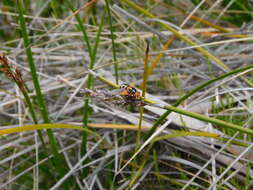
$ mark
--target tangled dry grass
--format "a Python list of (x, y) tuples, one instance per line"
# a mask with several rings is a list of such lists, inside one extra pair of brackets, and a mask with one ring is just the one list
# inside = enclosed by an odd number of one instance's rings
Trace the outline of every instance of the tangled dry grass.
[[(82, 131), (66, 129), (53, 129), (52, 133), (63, 161), (55, 162), (55, 155), (52, 150), (50, 135), (46, 130), (23, 132), (0, 136), (0, 189), (241, 189), (252, 189), (253, 173), (252, 135), (225, 128), (211, 122), (207, 123), (197, 118), (182, 115), (174, 112), (163, 118), (159, 124), (156, 132), (147, 137), (147, 131), (165, 114), (164, 106), (172, 104), (196, 87), (221, 75), (243, 67), (252, 65), (252, 7), (247, 1), (216, 1), (212, 0), (200, 1), (113, 1), (109, 4), (112, 26), (106, 3), (111, 1), (89, 1), (79, 0), (62, 2), (58, 0), (36, 1), (25, 2), (18, 0), (23, 3), (25, 20), (34, 62), (42, 96), (45, 101), (49, 122), (85, 126), (84, 112), (87, 114), (87, 125), (100, 127), (92, 130), (99, 135), (87, 134), (85, 141)], [(17, 10), (17, 4), (3, 1), (0, 5), (0, 51), (6, 55), (0, 55), (0, 125), (1, 129), (16, 127), (38, 123), (45, 123), (30, 67), (23, 38), (21, 34), (20, 16)], [(189, 97), (178, 106), (180, 109), (236, 124), (241, 127), (252, 129), (252, 100), (253, 68), (248, 69), (209, 84)], [(145, 103), (144, 99), (123, 96), (109, 84), (133, 84), (140, 93), (143, 80), (145, 49), (147, 39), (150, 45), (145, 98), (154, 101), (156, 105)], [(85, 29), (92, 53), (90, 53), (86, 38), (75, 15), (79, 15)], [(191, 136), (187, 132), (204, 132), (205, 135)], [(134, 130), (117, 129), (130, 124)], [(34, 116), (27, 102), (27, 96), (34, 111)], [(209, 138), (207, 134), (218, 134), (216, 138)], [(164, 136), (163, 140), (152, 141), (159, 136)], [(102, 76), (107, 82), (100, 80), (97, 76)], [(143, 131), (139, 130), (140, 118)], [(87, 148), (84, 153), (84, 141)], [(95, 63), (91, 69), (90, 62)]]

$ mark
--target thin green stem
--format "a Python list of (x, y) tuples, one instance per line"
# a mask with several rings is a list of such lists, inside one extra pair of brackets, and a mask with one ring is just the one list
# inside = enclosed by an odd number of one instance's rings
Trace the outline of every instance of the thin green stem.
[[(86, 31), (86, 28), (84, 24), (83, 26), (83, 23), (79, 15), (80, 14), (75, 14), (75, 17), (78, 23), (77, 27), (78, 25), (77, 29), (81, 31), (83, 35), (83, 39), (85, 43), (86, 44), (90, 59), (92, 59), (92, 49), (90, 43), (90, 41), (88, 35)], [(69, 7), (74, 14), (76, 11), (73, 6), (70, 0), (68, 0), (66, 1)]]
[[(88, 34), (87, 33), (86, 28), (81, 19), (79, 15), (80, 14), (75, 14), (75, 17), (78, 23), (77, 28), (78, 31), (79, 29), (82, 33), (84, 43), (85, 42), (88, 52), (90, 59), (90, 65), (92, 65), (95, 63), (92, 63), (94, 59), (93, 52)], [(87, 128), (88, 120), (88, 103), (87, 99), (85, 99), (84, 108), (84, 113), (83, 120), (84, 128)], [(87, 151), (87, 138), (88, 134), (84, 131), (83, 133), (82, 140), (82, 144), (81, 155), (84, 155)], [(73, 6), (71, 1), (69, 0), (66, 1), (69, 7), (72, 11), (74, 13), (76, 12), (75, 8)], [(88, 79), (89, 83), (91, 83), (91, 78), (89, 74)], [(87, 174), (87, 171), (86, 172)]]
[[(100, 39), (102, 29), (103, 23), (104, 25), (104, 21), (105, 13), (106, 13), (105, 9), (104, 9), (99, 27), (97, 34), (95, 43), (92, 55), (90, 62), (89, 69), (93, 69), (95, 62), (96, 57), (97, 49)], [(84, 115), (83, 119), (84, 127), (88, 127), (88, 118), (89, 112), (88, 114), (89, 106), (89, 99), (86, 98), (85, 100), (84, 109)], [(83, 151), (82, 154), (85, 154), (86, 150), (87, 142), (87, 134), (85, 131), (83, 134), (82, 145), (83, 149), (81, 150)], [(89, 72), (86, 87), (90, 89), (92, 86), (93, 81), (93, 77)]]
[[(102, 28), (102, 27), (104, 23), (105, 11), (104, 9), (101, 20), (97, 34), (94, 46), (94, 48), (92, 49), (89, 37), (87, 33), (86, 28), (83, 24), (83, 23), (78, 13), (77, 15), (76, 13), (75, 17), (78, 23), (78, 25), (77, 29), (81, 31), (83, 35), (83, 39), (87, 47), (90, 59), (89, 69), (93, 69), (96, 57), (97, 49), (100, 39)], [(87, 129), (88, 127), (89, 105), (89, 101), (86, 97), (84, 101), (83, 114), (83, 127)], [(82, 147), (81, 151), (81, 155), (85, 155), (87, 151), (87, 143), (88, 133), (85, 131), (84, 130), (82, 137), (82, 142), (81, 147)], [(88, 77), (86, 85), (87, 88), (91, 88), (92, 87), (93, 79), (92, 75), (88, 74)], [(75, 12), (75, 10), (70, 0), (67, 0), (68, 5), (70, 9), (74, 12)], [(83, 176), (85, 177), (88, 172), (87, 168), (86, 167), (83, 171)]]
[[(96, 57), (97, 49), (100, 40), (101, 30), (102, 32), (102, 27), (104, 23), (104, 19), (106, 11), (104, 10), (102, 15), (101, 22), (99, 26), (95, 43), (92, 55), (90, 62), (89, 69), (93, 69)], [(89, 111), (88, 113), (89, 107), (89, 99), (85, 98), (84, 109), (84, 115), (83, 119), (84, 127), (88, 127), (88, 121)], [(83, 133), (82, 144), (82, 148), (83, 146), (82, 153), (80, 154), (84, 155), (85, 154), (87, 150), (86, 145), (87, 147), (87, 133), (85, 132)], [(92, 86), (93, 81), (93, 77), (89, 72), (86, 87), (90, 89)]]
[(110, 29), (111, 36), (112, 46), (113, 59), (114, 63), (115, 79), (117, 85), (118, 83), (118, 67), (116, 53), (116, 46), (114, 40), (114, 30), (112, 22), (111, 10), (109, 4), (109, 0), (105, 0), (106, 4), (107, 11), (108, 13), (108, 17)]
[[(85, 41), (88, 51), (90, 59), (89, 69), (93, 69), (96, 57), (97, 50), (99, 42), (100, 42), (100, 38), (103, 24), (104, 24), (104, 19), (106, 11), (104, 9), (99, 27), (97, 34), (96, 39), (94, 46), (94, 48), (92, 49), (90, 44), (91, 44), (87, 33), (85, 28), (78, 14), (75, 15), (75, 17), (78, 23), (79, 28), (77, 29), (81, 30), (81, 31), (83, 35), (83, 40)], [(84, 110), (83, 119), (84, 128), (88, 128), (88, 120), (89, 112), (88, 114), (89, 106), (89, 101), (86, 97), (85, 100), (84, 105), (83, 112)], [(87, 151), (87, 140), (88, 134), (84, 130), (82, 138), (82, 144), (81, 155), (85, 155)], [(91, 88), (92, 87), (93, 79), (92, 75), (90, 74), (89, 73), (86, 86), (87, 88)], [(75, 10), (72, 4), (69, 0), (67, 0), (68, 5), (73, 12), (75, 12)], [(87, 173), (88, 171), (86, 168), (84, 171), (84, 177)]]

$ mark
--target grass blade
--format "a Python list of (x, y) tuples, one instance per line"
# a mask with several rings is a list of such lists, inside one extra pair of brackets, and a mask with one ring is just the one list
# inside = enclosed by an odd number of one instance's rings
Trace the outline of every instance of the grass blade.
[[(106, 12), (104, 8), (103, 14), (101, 20), (101, 22), (99, 26), (99, 30), (98, 30), (96, 39), (92, 55), (90, 62), (89, 69), (93, 69), (95, 62), (96, 57), (97, 49), (100, 39), (101, 31), (102, 31), (102, 27), (104, 23), (104, 17)], [(83, 119), (84, 127), (88, 127), (89, 105), (89, 99), (85, 98), (84, 109), (84, 115)], [(84, 132), (83, 134), (82, 143), (83, 150), (82, 154), (84, 155), (87, 150), (83, 147), (86, 147), (87, 145), (87, 133)], [(93, 80), (93, 77), (89, 72), (86, 86), (89, 90), (92, 86)]]
[[(39, 105), (41, 109), (41, 114), (44, 121), (44, 123), (50, 123), (50, 122), (45, 102), (44, 98), (41, 92), (40, 86), (37, 74), (35, 65), (33, 59), (32, 51), (31, 50), (30, 43), (28, 35), (26, 28), (25, 18), (24, 17), (23, 2), (22, 0), (18, 0), (17, 3), (18, 10), (19, 14), (19, 19), (22, 37), (23, 37), (24, 47), (25, 48), (29, 66), (31, 74), (34, 87), (35, 88), (36, 96)], [(59, 174), (59, 175), (63, 175), (66, 171), (66, 169), (62, 163), (63, 163), (63, 159), (60, 155), (58, 151), (56, 140), (51, 129), (47, 129), (47, 133), (49, 140), (52, 152), (54, 155), (56, 169), (58, 170)]]
[[(149, 50), (149, 43), (147, 43), (147, 44), (144, 60), (144, 67), (143, 76), (143, 80), (141, 88), (142, 88), (142, 95), (141, 95), (143, 99), (145, 98), (146, 90), (148, 75), (148, 66)], [(139, 110), (140, 114), (139, 119), (139, 124), (136, 143), (137, 145), (138, 148), (140, 144), (141, 129), (143, 116), (144, 109), (142, 105)]]
[(111, 10), (109, 6), (109, 0), (105, 0), (106, 4), (106, 8), (108, 13), (108, 17), (110, 29), (111, 36), (112, 48), (113, 57), (114, 65), (115, 79), (117, 85), (118, 83), (118, 66), (116, 54), (116, 46), (114, 40), (114, 29), (112, 23)]
[(203, 115), (191, 112), (189, 112), (185, 110), (177, 108), (173, 106), (165, 105), (164, 108), (172, 112), (174, 112), (187, 116), (203, 121), (209, 122), (216, 125), (226, 128), (236, 129), (234, 130), (238, 131), (251, 135), (253, 135), (253, 130), (246, 128), (244, 128), (238, 125), (224, 121), (218, 119), (207, 117)]
[(1, 129), (0, 131), (0, 135), (16, 133), (26, 131), (36, 130), (41, 129), (51, 129), (58, 128), (73, 129), (78, 130), (85, 131), (92, 134), (97, 135), (96, 133), (88, 129), (83, 128), (79, 126), (67, 124), (64, 124), (53, 123), (49, 124), (43, 124), (27, 125), (13, 128)]
[[(80, 17), (79, 14), (75, 14), (75, 17), (78, 23), (78, 25), (77, 29), (81, 31), (83, 36), (83, 39), (87, 47), (87, 49), (91, 60), (92, 54), (92, 49), (90, 43), (90, 41), (88, 35), (86, 31), (86, 27), (84, 26)], [(69, 7), (74, 14), (76, 11), (73, 6), (70, 0), (68, 0), (66, 1)]]

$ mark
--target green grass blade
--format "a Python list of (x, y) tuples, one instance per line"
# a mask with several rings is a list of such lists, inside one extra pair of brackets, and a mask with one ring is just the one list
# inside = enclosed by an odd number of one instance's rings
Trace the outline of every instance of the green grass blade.
[[(83, 26), (83, 23), (78, 13), (77, 15), (76, 13), (75, 17), (78, 23), (78, 27), (77, 29), (81, 31), (83, 36), (83, 39), (85, 43), (86, 44), (90, 59), (92, 59), (92, 49), (90, 43), (90, 41), (88, 35), (86, 31), (86, 28), (84, 24)], [(68, 0), (66, 1), (69, 7), (74, 14), (76, 10), (74, 8), (70, 0)]]
[[(93, 51), (92, 49), (90, 40), (87, 33), (86, 28), (83, 24), (83, 23), (78, 13), (77, 15), (76, 13), (75, 17), (78, 23), (77, 28), (77, 30), (79, 30), (82, 32), (83, 40), (85, 43), (86, 44), (90, 60), (90, 65), (93, 65)], [(88, 102), (89, 104), (88, 99), (83, 100), (85, 101), (83, 111), (84, 112), (83, 117), (83, 122), (84, 126), (83, 126), (86, 130), (88, 127), (88, 108), (89, 110)], [(81, 154), (82, 156), (86, 154), (87, 150), (87, 141), (88, 135), (86, 131), (83, 131), (81, 147)], [(73, 6), (71, 1), (69, 0), (66, 1), (69, 7), (72, 11), (74, 13), (76, 12), (75, 8)], [(88, 168), (85, 168), (82, 173), (82, 176), (85, 177), (88, 173)], [(88, 79), (88, 81), (91, 81), (91, 77), (89, 74)], [(89, 86), (88, 84), (87, 86)]]
[[(92, 55), (90, 62), (89, 69), (93, 69), (96, 57), (97, 49), (100, 39), (100, 37), (102, 29), (103, 23), (104, 25), (105, 10), (104, 10), (102, 15), (101, 22), (99, 26), (95, 43)], [(88, 114), (89, 104), (89, 99), (85, 99), (84, 108), (84, 115), (83, 119), (84, 127), (88, 127), (88, 118), (89, 112)], [(87, 133), (84, 132), (83, 135), (82, 144), (83, 150), (82, 154), (85, 154), (86, 150), (87, 140)], [(93, 80), (93, 77), (89, 72), (86, 86), (89, 90), (92, 86)]]
[(174, 112), (187, 116), (203, 121), (209, 122), (216, 125), (226, 128), (230, 128), (253, 136), (253, 130), (246, 128), (244, 128), (238, 125), (224, 121), (218, 119), (207, 117), (203, 115), (192, 112), (187, 111), (182, 109), (177, 108), (173, 106), (166, 105), (165, 107), (164, 105), (164, 109), (171, 110), (169, 111)]
[[(17, 3), (18, 10), (19, 14), (19, 19), (21, 31), (28, 61), (32, 78), (33, 84), (35, 89), (36, 95), (37, 100), (41, 110), (40, 109), (41, 113), (43, 119), (45, 123), (49, 123), (50, 122), (46, 106), (43, 95), (42, 95), (38, 78), (35, 65), (33, 59), (32, 51), (31, 50), (30, 43), (28, 35), (26, 28), (25, 18), (24, 17), (23, 2), (22, 0), (18, 0)], [(47, 129), (47, 135), (48, 135), (51, 148), (52, 152), (54, 155), (56, 169), (58, 170), (59, 174), (59, 175), (63, 176), (66, 171), (66, 168), (62, 166), (64, 165), (62, 163), (63, 159), (60, 155), (58, 151), (56, 140), (51, 129)]]
[(108, 13), (108, 17), (110, 29), (111, 36), (112, 48), (113, 57), (114, 65), (115, 79), (117, 85), (118, 83), (118, 67), (116, 53), (116, 46), (114, 40), (114, 29), (112, 23), (111, 8), (110, 10), (109, 4), (109, 0), (105, 0), (106, 4), (106, 8)]
[(43, 96), (41, 92), (40, 86), (38, 78), (36, 71), (35, 65), (33, 59), (32, 52), (30, 46), (30, 41), (27, 33), (25, 21), (23, 14), (22, 0), (19, 0), (17, 1), (18, 3), (19, 19), (22, 36), (23, 38), (24, 46), (26, 50), (26, 54), (28, 59), (28, 63), (31, 71), (31, 74), (35, 90), (37, 96), (38, 102), (41, 107), (41, 112), (44, 122), (48, 123), (49, 121), (48, 114), (45, 102)]
[[(243, 67), (232, 71), (219, 76), (213, 79), (209, 80), (205, 82), (193, 89), (189, 92), (177, 100), (175, 104), (172, 105), (175, 107), (176, 107), (182, 103), (185, 100), (191, 96), (195, 93), (203, 89), (209, 85), (225, 78), (237, 73), (239, 73), (253, 68), (253, 65), (248, 65), (250, 66)], [(146, 139), (151, 136), (156, 129), (166, 118), (166, 117), (173, 111), (169, 110), (167, 111), (159, 117), (157, 121), (155, 122), (153, 126), (150, 130), (145, 137), (145, 139)]]
[[(91, 46), (90, 40), (86, 31), (86, 29), (82, 22), (82, 21), (79, 15), (77, 14), (76, 13), (75, 17), (78, 23), (78, 29), (80, 29), (83, 35), (83, 40), (85, 41), (88, 51), (90, 59), (89, 69), (93, 69), (96, 57), (98, 45), (100, 41), (100, 39), (103, 23), (104, 25), (104, 19), (106, 11), (105, 12), (105, 8), (102, 14), (101, 20), (98, 31), (96, 37), (96, 38), (93, 50)], [(83, 110), (84, 112), (83, 116), (83, 120), (84, 128), (88, 128), (88, 120), (89, 112), (88, 114), (89, 106), (89, 100), (85, 98), (84, 106)], [(84, 131), (83, 133), (82, 140), (82, 144), (81, 155), (82, 155), (86, 154), (87, 150), (87, 132)], [(87, 88), (91, 88), (92, 87), (93, 79), (92, 75), (90, 74), (89, 73), (86, 85)], [(70, 9), (74, 12), (75, 12), (75, 10), (71, 2), (72, 1), (67, 0), (68, 5)], [(87, 171), (84, 171), (84, 173), (87, 173)], [(87, 170), (87, 168), (84, 169)]]
[[(91, 47), (90, 42), (88, 35), (86, 31), (86, 27), (84, 26), (82, 21), (78, 13), (77, 15), (76, 13), (75, 17), (78, 23), (77, 28), (78, 31), (79, 29), (82, 33), (83, 39), (87, 47), (88, 52), (90, 59), (90, 63), (92, 63), (93, 57), (93, 51)], [(84, 131), (83, 135), (82, 146), (81, 153), (83, 156), (86, 152), (87, 140), (87, 133), (85, 132)], [(69, 7), (72, 11), (74, 13), (76, 11), (72, 4), (73, 3), (69, 0), (66, 1)], [(84, 127), (87, 127), (87, 123), (89, 122), (84, 122)], [(87, 106), (85, 101), (84, 110), (86, 110), (86, 108), (88, 105)], [(84, 117), (86, 117), (85, 114), (86, 111), (85, 111), (84, 112)], [(85, 120), (84, 118), (83, 120)]]
[(97, 51), (98, 46), (100, 41), (101, 34), (104, 23), (106, 11), (106, 9), (104, 9), (102, 15), (100, 24), (97, 32), (95, 44), (93, 49), (92, 60), (92, 61), (89, 66), (90, 69), (93, 69), (95, 62)]
[[(102, 29), (103, 23), (104, 25), (104, 21), (105, 13), (106, 13), (105, 9), (104, 9), (99, 27), (97, 34), (95, 43), (92, 55), (90, 62), (89, 69), (93, 69), (96, 57), (97, 49), (100, 39)], [(87, 128), (88, 126), (88, 121), (89, 111), (88, 113), (89, 107), (89, 99), (85, 99), (84, 108), (84, 115), (83, 119), (84, 127)], [(85, 132), (83, 133), (82, 144), (82, 150), (81, 154), (83, 155), (85, 154), (87, 150), (86, 151), (87, 145), (87, 133)], [(92, 86), (93, 80), (93, 77), (89, 72), (86, 86), (89, 90)]]

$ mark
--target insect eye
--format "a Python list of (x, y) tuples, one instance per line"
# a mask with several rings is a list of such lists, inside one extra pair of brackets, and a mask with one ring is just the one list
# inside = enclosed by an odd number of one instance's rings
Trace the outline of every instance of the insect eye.
[(127, 85), (125, 84), (123, 84), (121, 85), (120, 86), (121, 89), (126, 89), (127, 87)]
[(136, 89), (135, 88), (131, 88), (130, 87), (129, 92), (132, 94), (136, 93)]
[(122, 86), (121, 84), (122, 88), (126, 89), (130, 86), (127, 84), (122, 84)]

